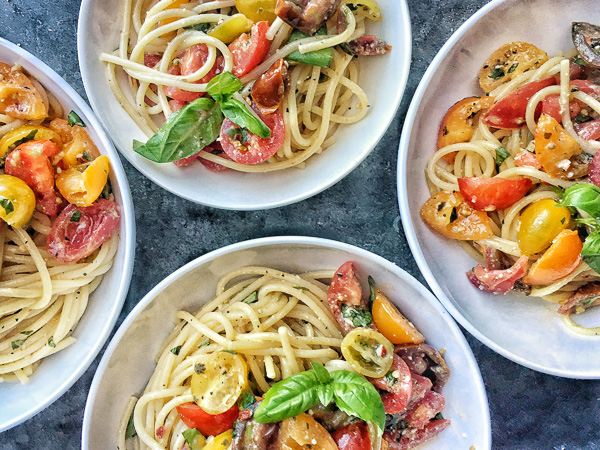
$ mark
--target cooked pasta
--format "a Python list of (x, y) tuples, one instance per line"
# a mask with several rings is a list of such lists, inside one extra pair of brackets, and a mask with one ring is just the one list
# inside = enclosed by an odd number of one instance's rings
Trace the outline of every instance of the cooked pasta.
[[(124, 4), (122, 30), (119, 48), (113, 54), (103, 53), (100, 59), (106, 63), (107, 78), (116, 98), (148, 138), (158, 131), (164, 120), (173, 113), (172, 103), (161, 87), (172, 86), (192, 93), (206, 93), (207, 83), (198, 83), (215, 69), (217, 59), (223, 57), (222, 72), (232, 71), (234, 59), (228, 46), (220, 40), (194, 28), (202, 25), (213, 26), (227, 21), (235, 10), (235, 0), (197, 1), (186, 3), (176, 0), (125, 0)], [(265, 164), (241, 163), (208, 151), (198, 153), (199, 157), (228, 168), (244, 172), (268, 172), (293, 167), (302, 168), (310, 157), (323, 151), (335, 142), (335, 133), (339, 125), (351, 124), (359, 121), (367, 114), (369, 102), (365, 92), (359, 85), (359, 64), (357, 59), (343, 51), (338, 45), (365, 35), (365, 19), (370, 13), (361, 8), (351, 13), (345, 5), (341, 7), (347, 12), (346, 28), (337, 34), (335, 20), (330, 20), (328, 35), (308, 37), (287, 43), (293, 28), (278, 18), (274, 20), (266, 35), (270, 42), (270, 48), (264, 61), (240, 79), (244, 85), (241, 100), (248, 99), (255, 81), (277, 61), (296, 51), (304, 53), (330, 47), (334, 53), (329, 67), (320, 67), (291, 61), (289, 87), (278, 109), (283, 118), (285, 133), (283, 143)], [(180, 52), (202, 43), (208, 47), (207, 61), (192, 74), (186, 76), (169, 73)], [(160, 55), (160, 61), (150, 67), (144, 64), (145, 55)]]

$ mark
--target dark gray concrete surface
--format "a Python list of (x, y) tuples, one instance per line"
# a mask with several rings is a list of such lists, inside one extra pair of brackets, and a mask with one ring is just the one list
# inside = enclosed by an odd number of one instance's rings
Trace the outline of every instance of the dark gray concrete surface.
[[(221, 211), (194, 204), (166, 192), (145, 178), (123, 159), (135, 203), (138, 236), (135, 267), (130, 291), (118, 324), (142, 297), (159, 281), (184, 264), (207, 252), (238, 241), (273, 235), (306, 235), (324, 237), (349, 243), (377, 253), (399, 265), (424, 283), (409, 249), (399, 220), (396, 191), (396, 158), (401, 129), (410, 100), (424, 72), (438, 50), (454, 31), (486, 1), (482, 0), (408, 0), (412, 20), (413, 50), (412, 67), (403, 102), (386, 135), (370, 156), (349, 176), (325, 192), (298, 204), (273, 210), (254, 212)], [(600, 449), (600, 382), (571, 380), (541, 374), (515, 364), (491, 351), (465, 332), (479, 364), (487, 390), (491, 412), (494, 449)], [(77, 61), (76, 30), (80, 0), (0, 0), (0, 36), (20, 45), (48, 64), (63, 77), (85, 98)], [(0, 450), (19, 449), (76, 449), (81, 447), (81, 426), (87, 393), (99, 360), (100, 355), (80, 380), (55, 403), (30, 420), (0, 435)], [(1, 408), (11, 407), (2, 403)]]

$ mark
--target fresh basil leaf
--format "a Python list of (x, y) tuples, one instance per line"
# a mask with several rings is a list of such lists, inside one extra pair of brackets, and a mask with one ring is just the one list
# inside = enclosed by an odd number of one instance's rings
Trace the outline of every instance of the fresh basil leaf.
[(571, 186), (565, 190), (562, 200), (555, 206), (570, 207), (578, 208), (586, 212), (595, 218), (600, 218), (600, 188), (594, 184), (590, 183), (578, 183)]
[(204, 437), (200, 431), (195, 428), (191, 428), (186, 430), (182, 432), (182, 436), (183, 436), (190, 450), (200, 450), (203, 446), (205, 442)]
[(594, 231), (585, 239), (581, 253), (582, 259), (594, 270), (600, 274), (600, 231)]
[(302, 286), (294, 286), (295, 289), (306, 291), (311, 291), (307, 288)]
[(135, 140), (133, 142), (133, 149), (141, 155), (155, 162), (162, 163), (176, 161), (190, 156), (197, 153), (209, 144), (215, 141), (219, 134), (222, 121), (221, 109), (213, 100), (206, 98), (199, 98), (186, 105), (178, 111), (170, 115), (159, 131), (152, 136), (145, 144)]
[(441, 412), (439, 413), (438, 413), (434, 416), (434, 420), (443, 420), (444, 418)]
[(563, 198), (565, 190), (562, 188), (558, 186), (555, 186), (551, 185), (550, 187), (555, 194), (561, 199)]
[(76, 125), (83, 127), (86, 127), (86, 125), (75, 111), (70, 111), (67, 117), (68, 121), (68, 125), (72, 127)]
[(327, 384), (329, 385), (323, 385), (319, 387), (318, 391), (318, 395), (319, 401), (322, 405), (326, 406), (330, 404), (333, 400), (334, 394), (333, 388), (331, 384)]
[(335, 403), (340, 409), (348, 414), (356, 416), (365, 421), (370, 421), (374, 423), (382, 430), (384, 429), (386, 417), (384, 408), (381, 397), (373, 385), (367, 380), (358, 374), (348, 371), (340, 370), (331, 373), (334, 398)]
[(11, 342), (12, 349), (14, 350), (20, 347), (24, 344), (25, 340), (26, 339), (18, 339), (20, 340), (15, 340)]
[(189, 30), (205, 32), (210, 28), (212, 24), (208, 23), (204, 22), (206, 23), (199, 23), (185, 27), (184, 28), (185, 30)]
[(244, 299), (242, 301), (243, 303), (250, 304), (254, 303), (258, 301), (258, 295), (257, 291), (254, 291)]
[(324, 384), (330, 383), (332, 380), (331, 376), (328, 371), (323, 365), (313, 362), (311, 362), (311, 364), (319, 382), (319, 383)]
[(587, 122), (592, 120), (594, 119), (590, 116), (586, 114), (582, 114), (581, 112), (577, 114), (577, 116), (572, 120), (576, 123), (579, 124)]
[(216, 76), (207, 84), (207, 92), (216, 102), (222, 102), (230, 98), (232, 94), (241, 89), (243, 85), (241, 81), (230, 72), (224, 72)]
[(257, 422), (262, 423), (278, 422), (298, 415), (304, 412), (319, 402), (319, 389), (321, 385), (316, 374), (315, 370), (309, 370), (291, 376), (280, 381), (271, 387), (265, 394), (264, 400), (259, 405), (254, 414), (254, 418)]
[(128, 439), (136, 436), (137, 434), (134, 423), (134, 417), (133, 413), (132, 413), (129, 419), (128, 424), (126, 430), (126, 439)]
[[(296, 50), (288, 55), (286, 59), (310, 65), (313, 65), (323, 67), (329, 67), (333, 57), (333, 52), (331, 48), (325, 48), (320, 50), (306, 53), (303, 54)], [(308, 37), (310, 36), (298, 30), (294, 30), (291, 34), (288, 43)], [(321, 36), (327, 34), (326, 26), (322, 26), (313, 36)]]
[(91, 155), (86, 151), (83, 151), (82, 156), (85, 159), (89, 162), (93, 161), (93, 159)]
[(496, 165), (499, 167), (509, 156), (510, 158), (510, 153), (503, 147), (501, 146), (496, 149)]
[(246, 104), (234, 98), (230, 98), (221, 103), (221, 109), (224, 116), (229, 119), (237, 125), (246, 129), (262, 138), (271, 138), (271, 131), (265, 123), (251, 112)]
[(355, 308), (346, 304), (341, 305), (342, 318), (350, 320), (355, 327), (369, 327), (372, 322), (372, 318), (371, 314), (367, 309), (361, 308)]
[(27, 135), (11, 144), (8, 149), (8, 150), (7, 154), (22, 144), (30, 141), (35, 139), (36, 133), (37, 135), (38, 129), (36, 128), (30, 131)]
[(0, 206), (4, 208), (5, 212), (7, 215), (13, 212), (14, 210), (14, 206), (13, 204), (8, 198), (0, 197)]

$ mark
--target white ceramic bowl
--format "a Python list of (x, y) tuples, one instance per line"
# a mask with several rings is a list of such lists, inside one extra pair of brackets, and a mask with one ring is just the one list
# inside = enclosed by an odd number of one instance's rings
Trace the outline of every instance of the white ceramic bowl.
[(297, 273), (321, 269), (336, 269), (347, 260), (356, 261), (359, 279), (364, 280), (370, 274), (384, 288), (387, 295), (420, 330), (432, 346), (446, 349), (445, 359), (452, 372), (448, 383), (442, 390), (447, 402), (444, 416), (453, 422), (434, 442), (422, 448), (476, 448), (480, 450), (489, 448), (491, 441), (490, 421), (486, 395), (479, 371), (470, 349), (458, 327), (429, 291), (403, 270), (382, 258), (359, 248), (333, 241), (308, 237), (273, 237), (238, 243), (209, 253), (187, 264), (162, 281), (143, 298), (124, 321), (111, 342), (98, 368), (91, 387), (85, 411), (82, 436), (83, 449), (115, 448), (119, 419), (129, 396), (138, 395), (142, 392), (155, 367), (154, 357), (173, 328), (173, 319), (177, 310), (195, 311), (213, 296), (218, 279), (227, 272), (248, 265), (262, 265)]
[(145, 142), (147, 138), (123, 109), (112, 93), (105, 76), (105, 65), (98, 59), (101, 52), (111, 52), (118, 47), (123, 0), (83, 0), (79, 16), (78, 35), (78, 53), (83, 82), (91, 104), (119, 150), (140, 172), (165, 189), (179, 196), (198, 203), (223, 209), (244, 210), (266, 209), (294, 203), (317, 194), (339, 181), (361, 163), (378, 143), (397, 111), (407, 81), (411, 56), (411, 40), (410, 19), (405, 0), (379, 0), (385, 21), (369, 23), (369, 32), (386, 39), (393, 47), (392, 53), (379, 57), (363, 57), (361, 63), (360, 83), (368, 95), (371, 107), (366, 117), (359, 123), (339, 128), (336, 135), (337, 142), (321, 154), (310, 158), (304, 171), (294, 168), (270, 173), (254, 174), (231, 171), (216, 173), (197, 163), (182, 169), (172, 164), (157, 164), (142, 157), (132, 150), (132, 139)]
[[(403, 225), (412, 252), (429, 285), (450, 313), (471, 333), (491, 349), (520, 364), (545, 373), (574, 378), (600, 378), (600, 358), (596, 357), (600, 338), (579, 335), (567, 328), (556, 311), (558, 307), (541, 299), (510, 293), (505, 296), (496, 296), (478, 291), (470, 284), (465, 275), (475, 264), (474, 260), (463, 251), (457, 243), (434, 232), (421, 220), (419, 212), (429, 195), (423, 170), (436, 148), (437, 136), (442, 117), (450, 106), (464, 97), (482, 94), (478, 82), (478, 73), (483, 62), (495, 49), (510, 41), (528, 41), (552, 55), (573, 48), (570, 31), (572, 21), (584, 21), (600, 23), (600, 11), (595, 0), (531, 0), (526, 2), (515, 0), (490, 2), (463, 24), (440, 50), (426, 72), (416, 92), (408, 112), (400, 145), (398, 167), (398, 194)], [(600, 324), (600, 313), (597, 309), (574, 319), (582, 323)]]
[(78, 341), (64, 350), (44, 359), (27, 384), (13, 383), (0, 383), (0, 426), (0, 433), (26, 420), (50, 405), (75, 383), (90, 365), (106, 341), (118, 317), (127, 293), (133, 268), (135, 231), (133, 207), (128, 183), (117, 153), (89, 107), (75, 91), (49, 67), (38, 59), (10, 42), (0, 38), (0, 61), (8, 63), (19, 64), (48, 90), (56, 96), (66, 111), (75, 110), (87, 125), (86, 129), (98, 147), (101, 153), (109, 156), (111, 163), (111, 181), (116, 200), (121, 209), (120, 236), (120, 243), (112, 269), (105, 276), (101, 284), (91, 296), (86, 310), (73, 335)]

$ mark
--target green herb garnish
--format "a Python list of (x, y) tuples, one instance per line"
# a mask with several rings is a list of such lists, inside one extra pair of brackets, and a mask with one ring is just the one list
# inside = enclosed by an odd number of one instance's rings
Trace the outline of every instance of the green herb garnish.
[(73, 222), (79, 222), (81, 217), (81, 211), (77, 210), (75, 211), (74, 211), (70, 218), (70, 221)]
[(349, 306), (349, 305), (342, 304), (341, 308), (342, 316), (345, 319), (350, 320), (355, 327), (369, 327), (372, 322), (372, 318), (371, 314), (367, 309)]
[(496, 165), (499, 167), (507, 158), (511, 156), (510, 154), (504, 147), (500, 146), (501, 147), (496, 148)]
[(82, 127), (86, 127), (86, 125), (75, 111), (71, 111), (68, 115), (67, 117), (68, 121), (68, 125), (72, 127), (76, 125)]
[(14, 207), (12, 202), (8, 199), (3, 197), (0, 197), (0, 206), (4, 208), (5, 212), (7, 215), (13, 212), (14, 211)]
[(171, 349), (170, 352), (174, 354), (175, 355), (179, 355), (180, 351), (182, 346), (180, 345)]

